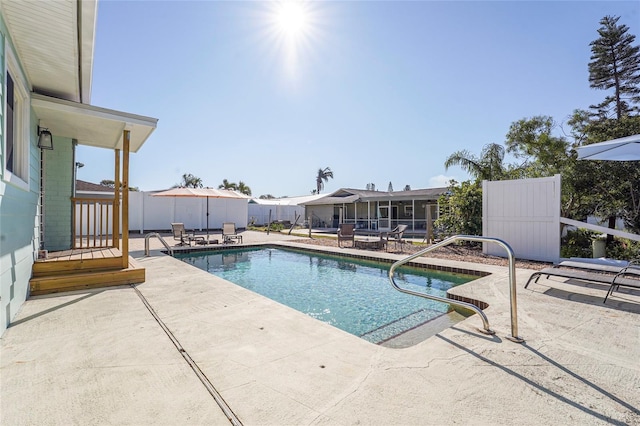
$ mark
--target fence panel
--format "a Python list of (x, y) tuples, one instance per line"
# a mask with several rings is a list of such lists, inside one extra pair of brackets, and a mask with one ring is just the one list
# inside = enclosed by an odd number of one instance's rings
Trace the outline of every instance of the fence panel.
[[(483, 181), (483, 236), (501, 239), (508, 243), (514, 251), (517, 258), (542, 261), (555, 262), (560, 259), (560, 233), (561, 179), (560, 175), (546, 178), (513, 180), (507, 181)], [(483, 244), (483, 253), (492, 255), (503, 256), (507, 255), (500, 247), (495, 245)]]

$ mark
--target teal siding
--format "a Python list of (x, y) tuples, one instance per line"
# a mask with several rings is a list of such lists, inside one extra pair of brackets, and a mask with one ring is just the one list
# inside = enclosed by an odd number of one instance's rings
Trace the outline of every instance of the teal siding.
[(44, 159), (44, 248), (51, 251), (66, 250), (71, 248), (72, 203), (71, 205), (73, 172), (73, 144), (70, 139), (54, 137), (54, 151), (43, 151)]
[[(24, 189), (7, 183), (4, 175), (4, 167), (0, 166), (0, 224), (0, 335), (2, 334), (28, 296), (29, 283), (33, 262), (37, 255), (39, 230), (37, 221), (38, 213), (39, 179), (39, 152), (35, 139), (35, 131), (32, 131), (30, 140), (28, 174), (28, 188)], [(0, 139), (2, 146), (0, 150), (1, 164), (4, 165), (4, 116), (5, 106), (4, 91), (5, 77), (4, 72), (0, 72), (1, 76), (2, 88), (0, 95)], [(0, 63), (4, 71), (6, 58), (4, 48), (7, 35), (4, 20), (0, 18)], [(32, 113), (31, 121), (35, 123)], [(36, 128), (34, 123), (31, 128)]]

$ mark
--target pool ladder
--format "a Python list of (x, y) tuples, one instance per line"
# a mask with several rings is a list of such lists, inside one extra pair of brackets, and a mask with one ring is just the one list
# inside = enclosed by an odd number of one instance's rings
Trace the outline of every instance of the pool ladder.
[(523, 343), (525, 339), (518, 337), (517, 320), (517, 302), (516, 289), (515, 266), (515, 258), (512, 248), (505, 242), (496, 238), (465, 235), (456, 235), (430, 246), (392, 264), (389, 271), (389, 279), (392, 286), (398, 291), (416, 296), (438, 301), (465, 308), (473, 311), (479, 315), (483, 322), (483, 328), (481, 332), (492, 335), (496, 333), (490, 329), (488, 320), (483, 311), (476, 305), (469, 303), (413, 291), (401, 288), (396, 283), (394, 277), (395, 270), (400, 266), (407, 263), (412, 260), (438, 248), (451, 244), (458, 241), (465, 241), (495, 243), (503, 247), (508, 254), (509, 264), (510, 299), (511, 321), (511, 336), (507, 336), (508, 339), (517, 343)]
[(149, 256), (150, 254), (150, 248), (149, 241), (151, 237), (157, 237), (167, 250), (172, 257), (174, 254), (173, 249), (162, 237), (159, 233), (155, 232), (151, 233), (150, 233), (145, 236), (145, 256)]

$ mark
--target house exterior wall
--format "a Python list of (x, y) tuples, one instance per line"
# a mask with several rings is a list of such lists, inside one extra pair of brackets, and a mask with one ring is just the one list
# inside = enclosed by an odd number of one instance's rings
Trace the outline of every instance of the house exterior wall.
[(44, 249), (52, 251), (71, 249), (72, 205), (70, 198), (72, 197), (73, 169), (73, 144), (70, 139), (54, 137), (54, 150), (43, 150), (44, 164)]
[[(37, 254), (39, 243), (38, 207), (39, 189), (39, 150), (36, 143), (35, 132), (36, 121), (32, 111), (26, 118), (29, 130), (18, 143), (24, 145), (27, 164), (26, 174), (17, 183), (5, 169), (6, 129), (6, 80), (7, 58), (6, 47), (13, 49), (3, 18), (0, 15), (0, 61), (2, 65), (0, 102), (1, 106), (0, 111), (0, 141), (1, 145), (0, 154), (0, 295), (0, 336), (4, 331), (28, 296), (29, 282), (32, 266)], [(28, 87), (23, 89), (29, 92)]]
[[(320, 228), (337, 228), (339, 218), (335, 216), (337, 212), (342, 212), (342, 222), (347, 223), (355, 223), (356, 229), (389, 230), (403, 224), (408, 226), (407, 233), (414, 232), (420, 235), (426, 231), (426, 209), (430, 207), (432, 223), (438, 218), (438, 201), (433, 199), (425, 199), (418, 198), (407, 200), (398, 201), (394, 200), (359, 201), (355, 203), (349, 202), (337, 204), (314, 204), (305, 206), (305, 220), (312, 216), (312, 226)], [(387, 211), (390, 217), (382, 215), (381, 210)]]

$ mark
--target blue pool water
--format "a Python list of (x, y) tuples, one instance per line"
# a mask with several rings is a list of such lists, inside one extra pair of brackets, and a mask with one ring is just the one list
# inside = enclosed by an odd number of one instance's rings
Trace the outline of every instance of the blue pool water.
[[(179, 254), (175, 254), (177, 258), (229, 281), (374, 343), (379, 343), (450, 311), (451, 305), (401, 293), (391, 287), (388, 278), (388, 265), (348, 258), (272, 248), (262, 248)], [(396, 281), (400, 287), (445, 297), (448, 288), (476, 279), (472, 276), (432, 271), (425, 271), (414, 268), (400, 269), (395, 273)]]

